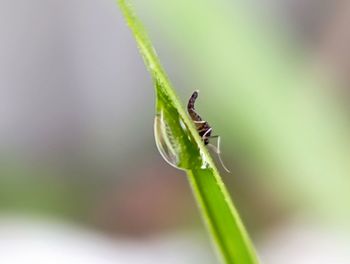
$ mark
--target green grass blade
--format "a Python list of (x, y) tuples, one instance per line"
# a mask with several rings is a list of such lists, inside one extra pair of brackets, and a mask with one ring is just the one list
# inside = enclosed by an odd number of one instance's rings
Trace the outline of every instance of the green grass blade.
[(225, 263), (247, 264), (258, 263), (258, 259), (248, 235), (244, 227), (216, 168), (207, 150), (197, 132), (192, 122), (187, 115), (175, 93), (161, 65), (149, 39), (142, 25), (133, 12), (128, 2), (124, 0), (117, 0), (119, 6), (135, 38), (146, 65), (152, 76), (155, 86), (157, 98), (157, 113), (160, 113), (166, 124), (166, 128), (170, 130), (172, 146), (178, 153), (179, 160), (178, 167), (186, 170), (190, 182), (201, 212), (221, 256)]

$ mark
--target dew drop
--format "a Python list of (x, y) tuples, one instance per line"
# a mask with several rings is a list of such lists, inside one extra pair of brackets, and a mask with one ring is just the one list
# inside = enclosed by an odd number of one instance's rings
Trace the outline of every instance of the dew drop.
[(157, 100), (157, 112), (154, 121), (154, 134), (156, 143), (158, 150), (167, 163), (176, 168), (181, 170), (194, 169), (208, 169), (210, 165), (208, 154), (198, 147), (198, 145), (180, 116), (176, 109), (168, 105), (164, 106), (161, 102), (161, 100)]
[(158, 150), (164, 159), (172, 166), (180, 169), (179, 165), (180, 163), (179, 151), (179, 146), (176, 144), (174, 136), (164, 118), (164, 114), (165, 113), (161, 112), (155, 116), (154, 125), (154, 131), (155, 139)]
[[(182, 119), (173, 114), (171, 120), (167, 120), (164, 112), (161, 110), (157, 112), (154, 121), (154, 132), (156, 145), (161, 155), (167, 163), (176, 168), (183, 170), (197, 168), (204, 169), (208, 169), (209, 165), (208, 158), (198, 147), (188, 130)], [(174, 129), (178, 132), (176, 134), (172, 133)]]
[[(154, 131), (156, 144), (159, 151), (163, 158), (172, 166), (176, 168), (184, 170), (192, 168), (197, 167), (200, 162), (198, 158), (199, 151), (182, 119), (181, 119), (176, 111), (173, 111), (171, 115), (170, 114), (166, 115), (164, 111), (160, 109), (155, 117), (154, 124)], [(165, 118), (167, 115), (170, 119)]]

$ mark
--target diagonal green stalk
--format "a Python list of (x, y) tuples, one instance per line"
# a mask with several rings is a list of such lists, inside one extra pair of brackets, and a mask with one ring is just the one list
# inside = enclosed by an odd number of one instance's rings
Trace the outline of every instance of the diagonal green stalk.
[[(225, 263), (248, 264), (258, 263), (258, 259), (252, 244), (237, 211), (233, 205), (232, 201), (215, 165), (200, 137), (194, 125), (187, 115), (174, 91), (170, 82), (160, 63), (146, 32), (142, 25), (133, 12), (127, 0), (117, 0), (120, 8), (135, 38), (146, 65), (152, 76), (155, 86), (157, 97), (157, 111), (163, 111), (172, 134), (175, 138), (181, 152), (181, 156), (183, 160), (187, 161), (185, 169), (204, 220), (208, 228), (222, 259)], [(181, 128), (180, 124), (184, 124), (185, 129)], [(205, 163), (205, 167), (201, 166)]]

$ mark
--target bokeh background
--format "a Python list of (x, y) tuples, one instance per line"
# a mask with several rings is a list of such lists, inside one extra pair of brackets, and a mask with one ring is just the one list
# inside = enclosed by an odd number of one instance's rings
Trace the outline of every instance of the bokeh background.
[[(114, 1), (110, 0), (30, 0), (0, 0), (0, 263), (18, 264), (27, 263), (82, 263), (86, 264), (137, 263), (218, 263), (202, 223), (184, 173), (169, 166), (161, 158), (155, 146), (153, 133), (154, 93), (151, 80), (144, 66), (133, 39)], [(350, 131), (349, 127), (350, 39), (348, 26), (350, 21), (350, 5), (348, 1), (297, 0), (233, 1), (224, 0), (188, 1), (134, 0), (135, 9), (146, 25), (160, 58), (184, 105), (194, 89), (201, 90), (197, 109), (221, 136), (223, 157), (232, 174), (223, 173), (223, 178), (264, 263), (350, 263)]]

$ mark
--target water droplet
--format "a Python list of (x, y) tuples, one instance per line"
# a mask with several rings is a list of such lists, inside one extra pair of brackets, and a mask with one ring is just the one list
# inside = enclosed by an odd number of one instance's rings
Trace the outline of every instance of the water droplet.
[[(193, 144), (189, 142), (193, 140), (187, 130), (186, 126), (177, 113), (173, 113), (170, 120), (167, 120), (164, 111), (159, 111), (155, 117), (154, 126), (155, 139), (157, 147), (160, 153), (165, 160), (171, 165), (176, 168), (185, 170), (193, 167), (199, 160), (193, 159), (198, 155), (191, 155), (191, 151), (193, 154)], [(172, 132), (176, 130), (176, 133)]]
[(160, 113), (156, 115), (154, 122), (154, 131), (156, 144), (159, 151), (163, 158), (171, 165), (176, 168), (180, 168), (179, 165), (180, 161), (179, 152), (180, 152), (179, 147), (175, 142), (175, 138), (164, 118), (164, 114), (165, 113), (161, 112)]
[[(177, 116), (179, 115), (171, 115), (171, 120), (167, 120), (163, 111), (159, 111), (155, 116), (154, 125), (154, 131), (156, 144), (159, 151), (163, 158), (173, 167), (184, 170), (197, 167), (203, 169), (207, 169), (209, 166), (206, 155), (198, 148), (182, 119)], [(176, 129), (176, 135), (172, 132)]]

